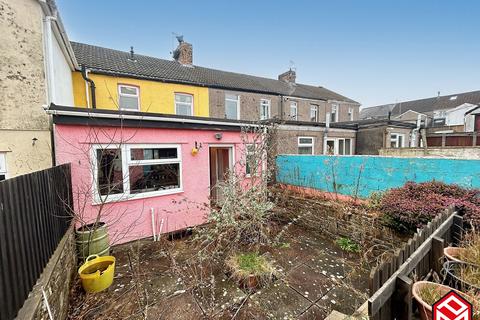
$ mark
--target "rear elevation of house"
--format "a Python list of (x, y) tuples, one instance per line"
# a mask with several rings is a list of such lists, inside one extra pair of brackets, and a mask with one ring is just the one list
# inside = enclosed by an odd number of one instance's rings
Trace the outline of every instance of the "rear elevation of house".
[(279, 75), (278, 80), (200, 67), (193, 64), (193, 47), (188, 43), (179, 40), (179, 44), (173, 55), (173, 61), (136, 54), (133, 49), (129, 52), (119, 51), (91, 45), (72, 42), (75, 55), (82, 69), (72, 73), (75, 96), (75, 106), (79, 107), (146, 112), (247, 121), (274, 120), (278, 122), (278, 153), (322, 154), (326, 153), (345, 154), (355, 154), (355, 125), (343, 123), (358, 120), (360, 103), (322, 87), (296, 83), (296, 70), (289, 70)]

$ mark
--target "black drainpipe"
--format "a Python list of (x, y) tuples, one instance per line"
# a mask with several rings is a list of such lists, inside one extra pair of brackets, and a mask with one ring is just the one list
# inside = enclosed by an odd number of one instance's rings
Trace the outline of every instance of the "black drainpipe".
[(93, 80), (87, 77), (86, 70), (85, 66), (82, 66), (82, 76), (85, 81), (89, 82), (90, 86), (91, 97), (92, 107), (94, 109), (96, 109), (96, 105), (95, 88), (96, 90), (95, 84)]

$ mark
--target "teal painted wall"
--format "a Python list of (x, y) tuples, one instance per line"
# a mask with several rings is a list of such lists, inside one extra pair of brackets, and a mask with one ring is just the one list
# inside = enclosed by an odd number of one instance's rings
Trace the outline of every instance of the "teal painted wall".
[(373, 192), (384, 191), (391, 188), (403, 186), (408, 181), (422, 182), (434, 180), (442, 181), (446, 183), (453, 183), (470, 188), (480, 188), (480, 160), (471, 160), (428, 158), (403, 158), (372, 156), (318, 156), (296, 155), (279, 155), (276, 160), (277, 166), (277, 181), (281, 183), (318, 189), (324, 191), (365, 198)]

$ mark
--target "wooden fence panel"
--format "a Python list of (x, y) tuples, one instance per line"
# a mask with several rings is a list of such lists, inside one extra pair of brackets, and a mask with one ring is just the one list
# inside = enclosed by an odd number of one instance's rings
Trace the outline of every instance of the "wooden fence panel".
[(450, 207), (425, 226), (423, 229), (417, 231), (414, 235), (401, 249), (396, 251), (395, 255), (391, 258), (390, 262), (383, 263), (371, 272), (369, 284), (370, 284), (369, 315), (372, 319), (411, 319), (411, 315), (402, 313), (404, 311), (411, 312), (411, 290), (412, 281), (408, 281), (408, 276), (414, 276), (419, 280), (423, 279), (431, 270), (436, 271), (441, 267), (440, 259), (443, 255), (443, 246), (447, 243), (446, 239), (450, 236), (455, 239), (460, 239), (463, 228), (463, 220), (461, 216), (457, 215), (454, 208)]
[(2, 258), (0, 264), (0, 314), (2, 319), (13, 319), (29, 294), (64, 234), (70, 226), (71, 214), (70, 210), (73, 204), (72, 195), (70, 165), (66, 164), (45, 170), (17, 177), (0, 182), (0, 253)]

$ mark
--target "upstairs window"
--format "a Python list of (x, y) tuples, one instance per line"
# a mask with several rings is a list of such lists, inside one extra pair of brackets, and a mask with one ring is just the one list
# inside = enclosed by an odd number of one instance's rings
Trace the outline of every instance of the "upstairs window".
[(298, 113), (297, 106), (297, 102), (293, 101), (291, 101), (290, 104), (290, 118), (293, 120), (298, 120)]
[(4, 153), (0, 153), (0, 181), (6, 180), (7, 178), (6, 160), (6, 154)]
[(123, 85), (118, 85), (118, 91), (119, 99), (118, 103), (119, 105), (119, 109), (124, 110), (129, 110), (138, 111), (139, 109), (140, 102), (139, 101), (139, 88), (135, 86)]
[(260, 120), (265, 120), (270, 118), (270, 109), (271, 101), (267, 99), (261, 99), (260, 102)]
[(225, 99), (225, 117), (228, 119), (235, 119), (239, 120), (240, 116), (240, 100), (238, 95), (228, 94), (226, 94)]
[(310, 112), (310, 120), (313, 122), (318, 122), (318, 106), (316, 105), (311, 105)]
[(298, 140), (298, 154), (302, 154), (313, 155), (314, 153), (314, 138), (312, 137), (299, 137)]
[(193, 96), (189, 94), (185, 94), (177, 93), (175, 95), (175, 112), (177, 115), (192, 116), (193, 114)]
[(401, 148), (405, 147), (405, 136), (404, 134), (392, 133), (390, 135), (390, 147), (393, 148)]
[(353, 107), (349, 107), (348, 110), (348, 115), (349, 121), (353, 121), (354, 120), (353, 117)]
[(330, 122), (337, 122), (338, 120), (338, 105), (334, 104), (333, 104), (331, 108), (330, 118)]

